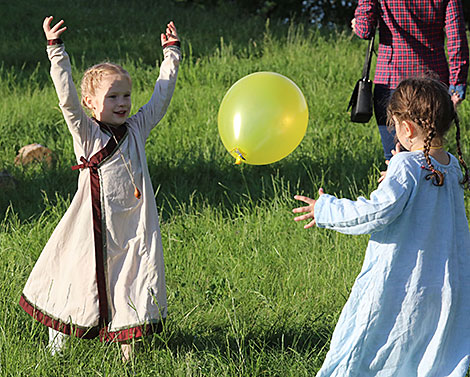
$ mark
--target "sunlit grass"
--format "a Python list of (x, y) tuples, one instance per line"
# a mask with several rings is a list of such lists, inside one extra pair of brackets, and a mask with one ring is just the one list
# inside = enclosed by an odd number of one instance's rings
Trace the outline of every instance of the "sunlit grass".
[[(5, 35), (20, 34), (21, 39), (4, 43), (4, 61), (0, 68), (0, 170), (6, 169), (16, 178), (18, 187), (0, 192), (0, 374), (32, 376), (122, 376), (125, 371), (135, 376), (313, 376), (323, 360), (334, 325), (359, 269), (368, 238), (347, 236), (317, 229), (306, 231), (292, 220), (293, 195), (300, 192), (314, 196), (320, 186), (327, 192), (352, 197), (374, 190), (379, 169), (383, 168), (380, 141), (374, 122), (364, 125), (349, 123), (346, 107), (353, 86), (361, 71), (365, 44), (347, 33), (325, 34), (301, 25), (266, 24), (255, 16), (240, 15), (229, 10), (151, 6), (145, 2), (133, 2), (119, 8), (120, 1), (106, 0), (98, 9), (82, 0), (66, 6), (50, 0), (35, 3), (23, 16), (24, 24), (11, 21), (19, 17), (21, 5), (1, 4), (0, 9), (13, 15), (4, 23)], [(134, 80), (134, 112), (149, 98), (162, 56), (158, 41), (159, 32), (168, 19), (174, 18), (183, 39), (184, 60), (181, 66), (176, 91), (167, 115), (152, 133), (146, 145), (149, 166), (160, 214), (168, 290), (169, 316), (163, 333), (143, 341), (134, 361), (123, 367), (117, 346), (73, 338), (62, 357), (52, 358), (46, 351), (47, 329), (30, 318), (17, 304), (22, 288), (41, 250), (69, 204), (76, 188), (77, 174), (69, 169), (74, 162), (72, 141), (59, 110), (55, 92), (49, 77), (41, 27), (43, 16), (50, 14), (66, 19), (69, 29), (64, 37), (74, 64), (74, 79), (78, 82), (83, 68), (107, 58), (126, 66)], [(224, 94), (235, 81), (255, 71), (274, 71), (289, 77), (301, 88), (309, 104), (309, 129), (300, 146), (284, 160), (268, 166), (236, 166), (218, 138), (217, 112)], [(45, 145), (54, 152), (55, 165), (16, 166), (13, 161), (20, 146), (35, 142)], [(469, 104), (461, 105), (464, 153), (469, 156)], [(121, 22), (106, 22), (104, 14)], [(455, 144), (450, 136), (450, 149), (455, 151)]]

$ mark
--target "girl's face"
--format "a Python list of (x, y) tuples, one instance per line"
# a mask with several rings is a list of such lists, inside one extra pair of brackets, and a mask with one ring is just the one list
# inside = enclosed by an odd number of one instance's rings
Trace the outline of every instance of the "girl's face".
[(116, 127), (122, 125), (127, 119), (130, 113), (131, 107), (131, 84), (130, 79), (125, 75), (111, 74), (103, 77), (98, 88), (95, 91), (95, 96), (91, 97), (91, 96), (85, 99), (88, 106), (93, 112), (96, 119), (108, 125)]

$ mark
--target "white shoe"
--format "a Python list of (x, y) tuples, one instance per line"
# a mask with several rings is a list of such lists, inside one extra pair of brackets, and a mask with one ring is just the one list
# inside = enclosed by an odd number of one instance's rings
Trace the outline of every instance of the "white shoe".
[(60, 355), (65, 345), (65, 343), (68, 337), (68, 335), (62, 333), (55, 330), (51, 328), (49, 328), (49, 340), (48, 349), (52, 356), (56, 355)]

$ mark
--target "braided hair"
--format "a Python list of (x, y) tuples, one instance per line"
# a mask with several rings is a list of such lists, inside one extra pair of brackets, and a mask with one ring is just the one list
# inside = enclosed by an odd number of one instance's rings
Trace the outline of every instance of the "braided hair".
[(433, 184), (441, 187), (444, 183), (444, 174), (433, 166), (429, 153), (430, 153), (432, 142), (436, 139), (443, 141), (453, 122), (456, 124), (456, 133), (457, 151), (460, 163), (465, 172), (462, 184), (467, 188), (469, 183), (469, 172), (466, 164), (463, 158), (460, 143), (460, 123), (453, 103), (445, 85), (436, 79), (426, 77), (422, 78), (412, 78), (401, 81), (391, 97), (387, 110), (388, 124), (391, 126), (395, 117), (398, 122), (406, 121), (410, 121), (420, 128), (424, 133), (424, 154), (427, 166), (422, 167), (431, 172), (426, 177), (427, 180), (432, 180)]
[(460, 122), (457, 113), (455, 115), (455, 119), (454, 119), (456, 127), (456, 138), (457, 150), (459, 161), (464, 170), (465, 174), (462, 183), (464, 187), (469, 188), (470, 180), (469, 174), (469, 170), (463, 158), (463, 155), (461, 150), (460, 137)]

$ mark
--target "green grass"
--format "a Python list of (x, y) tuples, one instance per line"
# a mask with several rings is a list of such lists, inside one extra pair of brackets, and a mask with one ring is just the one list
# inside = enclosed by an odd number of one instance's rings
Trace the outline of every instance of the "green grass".
[[(366, 43), (346, 33), (325, 34), (306, 25), (284, 24), (272, 21), (268, 24), (256, 16), (241, 14), (230, 7), (210, 9), (149, 5), (144, 2), (102, 1), (97, 9), (83, 0), (68, 3), (44, 0), (24, 9), (21, 2), (0, 5), (1, 14), (9, 14), (2, 23), (0, 82), (0, 170), (7, 169), (17, 180), (17, 188), (0, 191), (0, 375), (28, 376), (161, 376), (312, 376), (322, 364), (333, 328), (360, 266), (368, 238), (345, 236), (334, 232), (315, 230), (306, 231), (291, 219), (295, 193), (316, 194), (318, 187), (350, 198), (373, 191), (382, 163), (380, 140), (374, 124), (351, 124), (345, 111), (350, 92), (360, 72)], [(73, 61), (75, 82), (87, 66), (108, 58), (128, 68), (134, 81), (134, 111), (149, 99), (162, 57), (158, 37), (167, 20), (174, 19), (182, 38), (185, 57), (180, 70), (176, 91), (168, 112), (147, 142), (148, 161), (161, 219), (170, 315), (162, 334), (143, 341), (135, 360), (124, 368), (116, 345), (73, 339), (62, 357), (54, 358), (46, 353), (47, 329), (30, 318), (17, 304), (24, 284), (45, 243), (65, 211), (76, 189), (77, 173), (69, 169), (75, 163), (71, 139), (58, 108), (56, 95), (49, 77), (41, 23), (46, 14), (65, 19), (69, 29), (63, 37)], [(218, 138), (217, 112), (224, 94), (236, 80), (255, 71), (274, 71), (290, 77), (302, 90), (308, 102), (310, 118), (307, 134), (299, 147), (289, 157), (269, 166), (236, 166)], [(20, 147), (36, 141), (53, 150), (55, 165), (16, 166), (13, 161)], [(461, 105), (464, 154), (469, 156), (469, 103)], [(456, 150), (451, 134), (448, 148)]]

